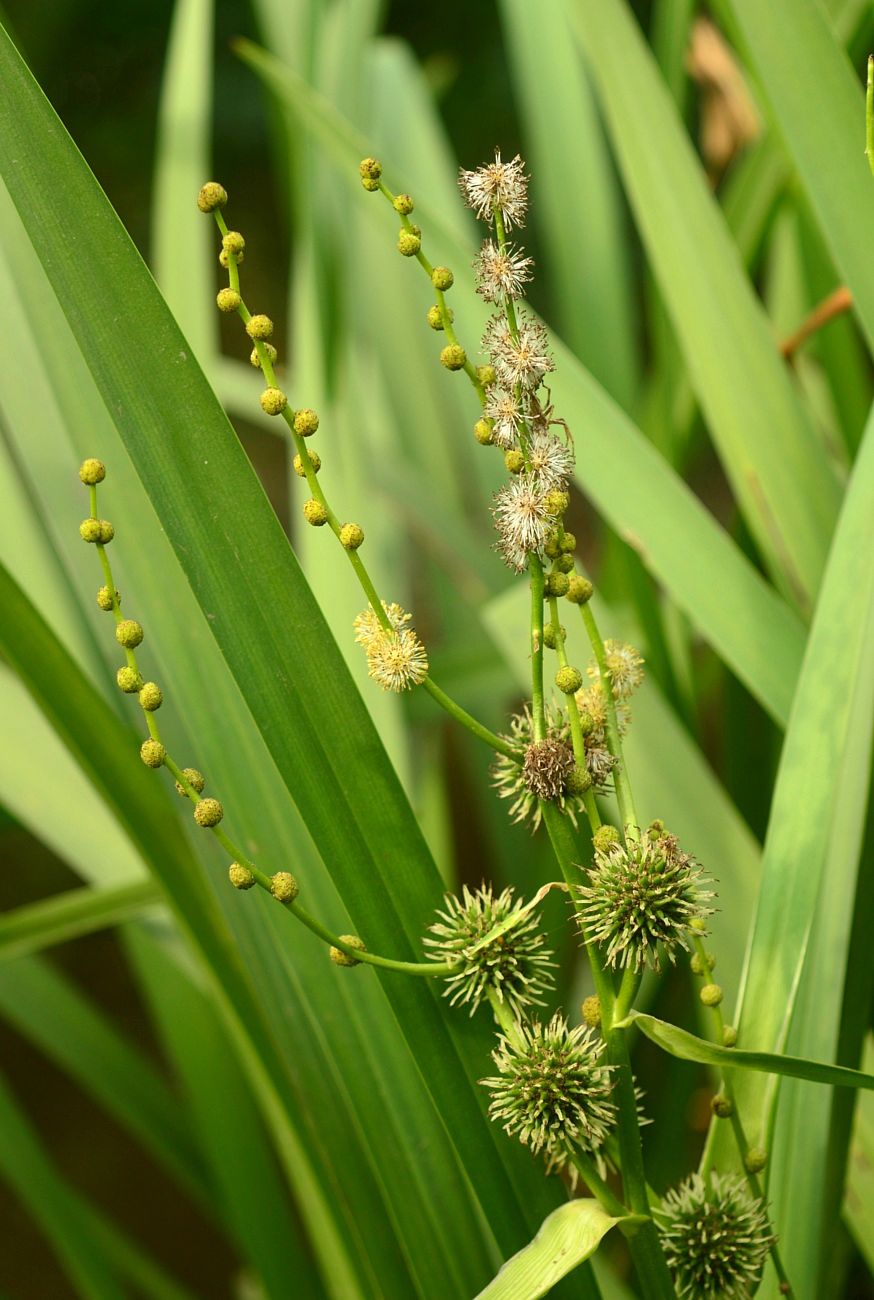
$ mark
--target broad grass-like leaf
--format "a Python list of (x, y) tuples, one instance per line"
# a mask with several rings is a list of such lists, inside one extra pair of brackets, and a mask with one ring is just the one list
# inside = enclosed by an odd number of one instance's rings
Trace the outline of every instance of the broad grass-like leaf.
[(621, 1219), (610, 1217), (593, 1199), (576, 1199), (552, 1212), (543, 1223), (534, 1239), (504, 1264), (495, 1279), (477, 1295), (476, 1300), (537, 1300), (548, 1293), (560, 1279), (594, 1254), (603, 1238)]
[(85, 887), (65, 892), (41, 901), (11, 909), (0, 915), (0, 960), (6, 961), (36, 953), (50, 946), (119, 925), (162, 903), (160, 892), (152, 880), (144, 880), (125, 885), (95, 889)]

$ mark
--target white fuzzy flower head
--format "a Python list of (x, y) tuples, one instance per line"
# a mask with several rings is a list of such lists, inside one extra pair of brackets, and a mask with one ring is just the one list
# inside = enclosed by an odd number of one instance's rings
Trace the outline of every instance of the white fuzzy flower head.
[(775, 1241), (764, 1202), (751, 1196), (742, 1178), (721, 1176), (713, 1172), (708, 1183), (696, 1173), (669, 1193), (655, 1215), (668, 1265), (674, 1276), (678, 1295), (685, 1300), (745, 1300), (754, 1290), (767, 1256)]
[(389, 632), (381, 627), (366, 645), (368, 673), (385, 691), (401, 692), (421, 683), (427, 675), (429, 666), (426, 650), (414, 631), (408, 628)]
[[(356, 617), (353, 623), (355, 642), (367, 648), (376, 637), (384, 635), (385, 629), (372, 608), (370, 606)], [(382, 600), (383, 609), (394, 631), (400, 631), (411, 621), (411, 615), (395, 602), (389, 603)]]
[(498, 547), (508, 566), (516, 572), (521, 572), (526, 568), (530, 554), (541, 554), (554, 522), (547, 508), (548, 492), (531, 475), (523, 473), (516, 477), (496, 494), (493, 513), (499, 537)]
[(476, 290), (485, 301), (494, 304), (502, 304), (522, 296), (525, 284), (531, 279), (533, 259), (526, 257), (511, 244), (500, 245), (491, 239), (486, 239), (473, 263), (476, 280)]
[(505, 388), (514, 389), (517, 385), (531, 393), (537, 388), (546, 374), (554, 369), (554, 362), (549, 352), (547, 332), (543, 324), (530, 315), (520, 312), (515, 338), (505, 315), (493, 316), (487, 325), (483, 340), (483, 348), (489, 355), (500, 382)]
[(495, 161), (471, 171), (461, 169), (459, 175), (459, 187), (465, 202), (475, 213), (479, 219), (489, 222), (493, 221), (495, 210), (500, 213), (507, 228), (523, 224), (527, 206), (527, 192), (528, 180), (521, 157), (517, 155), (509, 162), (502, 162), (500, 151), (496, 150)]
[(573, 472), (575, 461), (573, 449), (568, 443), (553, 435), (548, 428), (540, 428), (531, 439), (528, 449), (530, 473), (545, 490), (564, 489)]
[[(464, 885), (461, 898), (447, 894), (444, 911), (438, 912), (436, 921), (423, 941), (429, 958), (453, 967), (447, 981), (446, 993), (453, 1005), (458, 1002), (469, 1004), (471, 1015), (491, 991), (518, 1017), (528, 1005), (542, 1005), (542, 994), (552, 989), (554, 982), (550, 971), (555, 965), (540, 928), (539, 916), (526, 908), (521, 900), (514, 901), (511, 887), (495, 896), (490, 886), (482, 885), (474, 894)], [(500, 925), (500, 931), (491, 942), (481, 946), (481, 941)]]
[(484, 418), (492, 421), (492, 442), (505, 451), (518, 447), (520, 430), (524, 427), (526, 416), (524, 406), (512, 391), (495, 386), (488, 388), (483, 411)]
[(493, 1094), (488, 1114), (535, 1153), (545, 1152), (548, 1172), (566, 1167), (575, 1147), (593, 1155), (601, 1164), (601, 1148), (615, 1122), (616, 1108), (611, 1098), (612, 1084), (610, 1067), (599, 1064), (605, 1045), (587, 1025), (569, 1029), (565, 1019), (557, 1013), (546, 1026), (537, 1021), (518, 1025), (514, 1042), (502, 1037), (493, 1058), (500, 1074), (481, 1081)]
[[(642, 682), (644, 677), (643, 668), (644, 660), (632, 645), (608, 638), (604, 645), (606, 671), (612, 686), (614, 696), (619, 700), (624, 700), (631, 696)], [(587, 669), (588, 676), (595, 682), (600, 678), (600, 671), (596, 662), (592, 660)]]

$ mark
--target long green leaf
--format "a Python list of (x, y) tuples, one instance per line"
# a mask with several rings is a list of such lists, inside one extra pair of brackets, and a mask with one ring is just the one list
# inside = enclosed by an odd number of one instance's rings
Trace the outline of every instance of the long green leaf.
[(495, 1279), (477, 1295), (476, 1300), (537, 1300), (548, 1293), (558, 1281), (595, 1253), (602, 1239), (621, 1219), (608, 1216), (596, 1201), (589, 1199), (576, 1199), (553, 1211), (544, 1222), (533, 1240), (504, 1264)]
[(69, 891), (38, 902), (17, 907), (0, 915), (0, 960), (7, 961), (32, 954), (54, 945), (122, 924), (161, 904), (161, 893), (151, 879), (108, 888), (94, 889), (86, 887)]

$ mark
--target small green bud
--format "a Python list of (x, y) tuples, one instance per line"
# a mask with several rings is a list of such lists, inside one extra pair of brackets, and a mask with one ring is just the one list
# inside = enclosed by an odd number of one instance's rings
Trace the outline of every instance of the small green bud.
[(591, 597), (593, 593), (593, 585), (589, 580), (578, 575), (575, 575), (569, 579), (569, 587), (567, 593), (567, 599), (572, 603), (579, 605), (585, 604)]
[(80, 536), (84, 542), (95, 543), (100, 542), (101, 538), (101, 525), (100, 521), (94, 518), (87, 518), (80, 523), (79, 530)]
[(309, 524), (315, 527), (321, 527), (328, 521), (328, 513), (324, 505), (312, 497), (304, 503), (303, 510), (304, 517)]
[(228, 200), (227, 192), (218, 182), (208, 182), (201, 187), (197, 199), (197, 205), (201, 212), (208, 214), (226, 205)]
[(299, 436), (306, 437), (313, 435), (317, 430), (319, 426), (319, 418), (317, 414), (314, 410), (307, 408), (302, 408), (296, 412), (293, 423), (294, 430)]
[(476, 441), (482, 445), (491, 445), (493, 440), (492, 435), (492, 423), (486, 419), (480, 419), (475, 423), (473, 431)]
[(378, 181), (382, 173), (382, 167), (380, 162), (376, 159), (372, 157), (366, 157), (359, 163), (359, 173), (364, 180), (364, 178)]
[(362, 545), (364, 538), (364, 530), (358, 523), (350, 522), (343, 525), (340, 530), (339, 539), (344, 548), (351, 551), (356, 550)]
[(118, 623), (115, 630), (116, 640), (123, 646), (130, 649), (136, 648), (143, 641), (144, 633), (142, 626), (134, 620), (126, 619)]
[(478, 367), (476, 373), (480, 382), (485, 388), (495, 384), (497, 377), (494, 367), (489, 364)]
[(545, 577), (545, 591), (548, 596), (554, 596), (558, 597), (566, 595), (569, 589), (569, 579), (567, 575), (559, 572), (554, 571), (549, 573)]
[(288, 872), (277, 872), (271, 878), (271, 892), (276, 899), (283, 903), (292, 901), (299, 895), (299, 886), (293, 875)]
[[(104, 586), (98, 589), (96, 600), (99, 607), (105, 611), (111, 611), (113, 608), (113, 596), (108, 586)], [(120, 594), (116, 588), (114, 595), (116, 603), (120, 603)]]
[(547, 557), (551, 559), (556, 559), (560, 553), (560, 542), (558, 532), (552, 532), (547, 538), (544, 548), (544, 552)]
[(544, 645), (550, 649), (555, 649), (559, 641), (564, 642), (566, 638), (566, 628), (562, 625), (557, 629), (553, 623), (549, 623), (544, 626), (543, 639)]
[(114, 527), (111, 522), (104, 520), (99, 520), (100, 532), (99, 541), (101, 545), (108, 545), (114, 539), (115, 533)]
[(116, 677), (117, 683), (120, 689), (125, 693), (133, 694), (138, 692), (143, 684), (143, 680), (139, 673), (129, 666), (124, 666), (118, 669)]
[(414, 210), (414, 204), (410, 195), (406, 194), (398, 194), (393, 201), (393, 206), (396, 212), (401, 215), (408, 215)]
[(215, 798), (201, 798), (194, 808), (194, 818), (198, 825), (205, 828), (215, 827), (222, 819), (224, 814), (223, 805)]
[(139, 703), (144, 710), (150, 712), (156, 711), (161, 705), (163, 701), (163, 693), (155, 682), (146, 682), (139, 691)]
[[(231, 260), (228, 253), (223, 249), (219, 253), (218, 259), (220, 264), (224, 269), (228, 269)], [(245, 259), (245, 253), (241, 252), (235, 255), (233, 259), (235, 264), (239, 265), (243, 263)]]
[(165, 747), (159, 742), (153, 739), (148, 739), (141, 744), (140, 751), (140, 755), (142, 760), (145, 765), (151, 768), (158, 768), (163, 765), (166, 755)]
[(701, 917), (695, 917), (689, 922), (690, 929), (703, 934), (707, 932), (707, 922)]
[(524, 457), (521, 449), (510, 449), (505, 454), (504, 461), (507, 471), (513, 474), (518, 474), (524, 469)]
[(690, 965), (694, 974), (701, 976), (705, 976), (716, 967), (716, 958), (711, 954), (705, 954), (705, 959), (703, 962), (699, 953), (694, 953), (691, 958)]
[(565, 790), (568, 795), (575, 797), (582, 797), (592, 787), (592, 778), (586, 766), (576, 765), (567, 775), (565, 779)]
[(723, 1045), (728, 1048), (734, 1047), (737, 1043), (738, 1035), (736, 1028), (732, 1026), (724, 1025), (722, 1033)]
[(231, 313), (238, 310), (242, 303), (241, 295), (236, 291), (228, 287), (219, 291), (216, 297), (216, 303), (220, 311), (227, 313)]
[(433, 269), (431, 276), (431, 281), (434, 288), (439, 291), (444, 292), (449, 290), (452, 286), (454, 282), (454, 277), (452, 272), (449, 268), (442, 266), (438, 266)]
[(275, 387), (267, 387), (260, 395), (260, 404), (264, 412), (271, 416), (279, 415), (287, 407), (287, 397), (281, 390)]
[[(266, 352), (269, 360), (271, 364), (275, 363), (278, 355), (275, 347), (268, 342), (264, 342), (262, 345)], [(261, 361), (259, 356), (257, 346), (250, 352), (250, 364), (256, 368), (261, 368)]]
[(568, 493), (559, 489), (554, 489), (545, 495), (544, 500), (544, 505), (548, 514), (554, 517), (559, 517), (563, 515), (568, 507), (570, 498)]
[[(336, 965), (342, 967), (353, 967), (361, 964), (359, 960), (347, 954), (341, 949), (331, 946), (329, 950), (330, 960)], [(365, 944), (357, 936), (349, 935), (340, 935), (340, 939), (347, 945), (359, 951), (366, 951)]]
[(105, 465), (99, 460), (95, 458), (87, 458), (82, 464), (79, 469), (79, 476), (82, 483), (91, 486), (95, 485), (103, 481), (106, 475)]
[(263, 314), (257, 314), (252, 316), (246, 324), (246, 330), (248, 334), (253, 340), (264, 341), (268, 339), (272, 336), (274, 326), (272, 320), (267, 316)]
[(595, 995), (591, 995), (582, 1002), (581, 1009), (584, 1021), (592, 1028), (596, 1028), (600, 1026), (601, 1022), (601, 1007), (600, 998)]
[(575, 561), (572, 554), (561, 553), (555, 560), (555, 569), (559, 572), (569, 575), (574, 570)]
[(583, 678), (581, 673), (577, 668), (567, 665), (559, 668), (555, 675), (555, 685), (564, 694), (574, 694), (582, 685)]
[(368, 177), (362, 177), (361, 182), (366, 191), (371, 192), (375, 192), (380, 189), (378, 180)]
[(650, 836), (659, 839), (663, 838), (668, 834), (665, 822), (661, 819), (654, 819), (647, 828)]
[(237, 889), (242, 890), (246, 890), (255, 885), (255, 877), (247, 867), (235, 862), (230, 865), (228, 872), (228, 876), (231, 884)]
[[(319, 454), (312, 450), (308, 450), (307, 453), (310, 465), (314, 473), (318, 473), (321, 466), (321, 460)], [(306, 477), (306, 468), (299, 454), (294, 457), (293, 464), (294, 472), (300, 477)]]
[[(433, 304), (428, 310), (426, 315), (429, 326), (436, 331), (442, 331), (444, 328), (444, 317), (443, 312), (437, 304)], [(454, 318), (454, 313), (449, 309), (445, 309), (450, 323)]]
[(237, 231), (229, 231), (223, 236), (222, 243), (222, 247), (224, 251), (237, 257), (242, 253), (245, 247), (245, 240), (241, 233)]
[(734, 1112), (734, 1106), (730, 1098), (723, 1094), (717, 1094), (711, 1100), (711, 1109), (714, 1115), (719, 1118), (729, 1118)]
[(403, 256), (408, 257), (414, 256), (420, 251), (421, 245), (421, 238), (411, 230), (402, 229), (399, 234), (397, 242), (397, 249)]
[(724, 994), (722, 988), (718, 985), (714, 983), (709, 983), (702, 988), (699, 995), (701, 1001), (705, 1006), (713, 1008), (719, 1006), (723, 999)]
[(463, 348), (457, 344), (446, 346), (440, 353), (440, 363), (447, 369), (451, 371), (457, 371), (463, 369), (466, 363), (466, 354)]
[[(205, 777), (198, 770), (191, 768), (184, 768), (182, 774), (188, 783), (198, 794), (202, 793), (205, 787)], [(187, 797), (187, 791), (184, 785), (180, 781), (175, 781), (175, 788), (178, 794), (182, 797)]]
[(609, 824), (602, 824), (594, 833), (592, 837), (593, 848), (598, 852), (606, 853), (613, 847), (621, 843), (621, 838), (619, 830), (615, 827)]
[(764, 1169), (767, 1163), (767, 1154), (764, 1149), (756, 1147), (750, 1147), (744, 1159), (744, 1164), (748, 1173), (753, 1174), (758, 1174)]
[(590, 712), (584, 709), (579, 710), (580, 728), (584, 737), (590, 735), (594, 728), (594, 720)]
[(561, 537), (559, 543), (561, 552), (571, 554), (576, 548), (576, 539), (575, 535), (569, 532), (564, 532)]

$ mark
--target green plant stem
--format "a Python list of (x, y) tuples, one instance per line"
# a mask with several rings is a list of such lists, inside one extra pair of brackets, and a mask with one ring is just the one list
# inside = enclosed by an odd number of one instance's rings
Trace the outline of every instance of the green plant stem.
[[(594, 1163), (585, 1153), (575, 1149), (570, 1155), (570, 1160), (585, 1185), (597, 1200), (606, 1213), (614, 1217), (623, 1219), (630, 1217), (630, 1211), (613, 1193), (604, 1179), (600, 1176)], [(636, 1231), (636, 1223), (633, 1230)]]
[(359, 962), (404, 974), (429, 977), (449, 975), (453, 968), (451, 964), (434, 962), (422, 963), (399, 961), (358, 949), (346, 943), (342, 938), (333, 934), (314, 917), (295, 899), (285, 905), (287, 909), (311, 931), (330, 945), (342, 951)]
[[(575, 692), (565, 696), (571, 734), (572, 746), (576, 763), (583, 771), (587, 771), (585, 745), (579, 709)], [(555, 630), (556, 651), (560, 668), (570, 667), (559, 618), (557, 597), (549, 596), (549, 603), (552, 626)], [(592, 827), (593, 831), (598, 827)]]
[(874, 174), (874, 56), (869, 55), (867, 66), (866, 106), (866, 154), (872, 174)]
[(444, 710), (463, 725), (472, 733), (496, 751), (518, 762), (522, 760), (519, 750), (506, 740), (481, 724), (445, 693), (430, 677), (426, 677), (422, 684), (424, 688)]
[(536, 555), (529, 555), (529, 567), (531, 602), (530, 615), (530, 638), (532, 689), (532, 714), (535, 741), (543, 741), (546, 736), (546, 724), (543, 679), (543, 623), (544, 575), (542, 563)]
[(506, 1001), (500, 998), (494, 988), (490, 987), (487, 990), (487, 996), (496, 1024), (507, 1041), (518, 1047), (522, 1042), (519, 1030), (519, 1023)]
[[(550, 802), (543, 801), (540, 806), (544, 823), (547, 829), (555, 856), (565, 882), (569, 888), (571, 899), (575, 901), (575, 891), (580, 882), (579, 868), (574, 864), (575, 843), (568, 819)], [(584, 943), (592, 974), (594, 986), (601, 1005), (602, 1018), (607, 1025), (613, 1022), (614, 991), (610, 975), (602, 966), (597, 948), (588, 941), (583, 920), (577, 911), (576, 918)]]
[(606, 663), (604, 645), (589, 601), (579, 607), (582, 618), (599, 671), (606, 706), (608, 748), (618, 763), (613, 773), (618, 805), (626, 839), (637, 842), (640, 837), (639, 825), (625, 765), (614, 695)]

